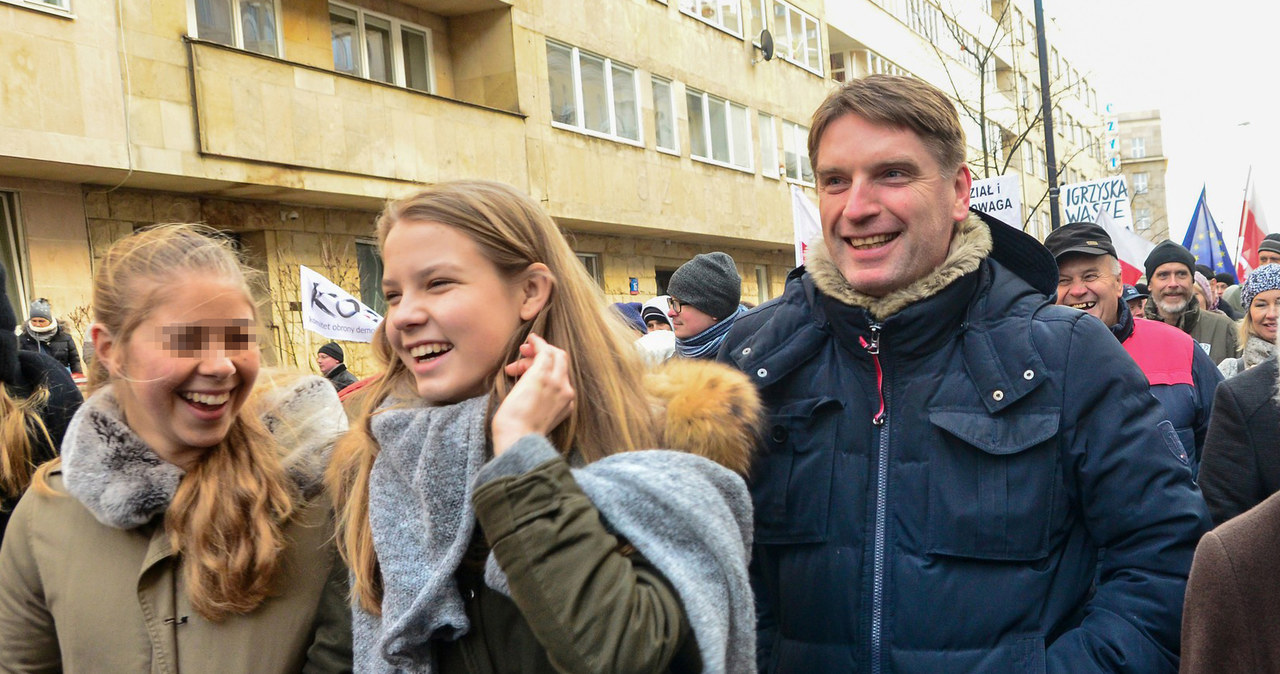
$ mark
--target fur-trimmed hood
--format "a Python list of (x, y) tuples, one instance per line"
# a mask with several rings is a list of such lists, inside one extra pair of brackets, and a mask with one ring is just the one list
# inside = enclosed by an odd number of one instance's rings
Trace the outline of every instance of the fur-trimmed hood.
[[(186, 471), (161, 459), (126, 423), (110, 384), (89, 398), (73, 417), (62, 447), (62, 473), (67, 490), (104, 525), (126, 530), (141, 526), (167, 509)], [(317, 493), (334, 441), (347, 429), (347, 420), (331, 384), (316, 375), (294, 378), (268, 375), (255, 396), (264, 423), (282, 448), (281, 463), (305, 497)]]
[(755, 386), (746, 375), (731, 367), (712, 361), (696, 359), (674, 358), (647, 373), (644, 379), (644, 387), (652, 402), (661, 431), (659, 446), (684, 451), (710, 459), (741, 475), (746, 475), (751, 464), (763, 417), (760, 399)]
[(954, 228), (948, 255), (941, 266), (932, 273), (900, 289), (878, 298), (860, 292), (852, 287), (831, 258), (825, 244), (820, 242), (813, 247), (806, 268), (818, 291), (846, 305), (867, 309), (876, 320), (884, 320), (910, 305), (934, 295), (961, 277), (978, 269), (981, 262), (991, 253), (993, 245), (989, 227), (976, 215), (971, 215)]

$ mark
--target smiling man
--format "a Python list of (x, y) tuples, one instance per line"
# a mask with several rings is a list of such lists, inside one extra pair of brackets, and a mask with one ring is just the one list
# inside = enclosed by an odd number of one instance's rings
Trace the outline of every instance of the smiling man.
[(1154, 246), (1144, 263), (1151, 297), (1146, 306), (1146, 318), (1160, 321), (1173, 326), (1190, 335), (1210, 357), (1215, 364), (1238, 354), (1237, 329), (1235, 323), (1224, 315), (1213, 313), (1202, 307), (1193, 292), (1195, 257), (1189, 250), (1169, 239)]
[(1057, 268), (1047, 249), (1020, 231), (969, 211), (970, 172), (965, 163), (966, 144), (955, 107), (942, 92), (918, 79), (871, 75), (835, 89), (813, 116), (808, 148), (817, 180), (824, 242), (787, 279), (784, 295), (739, 318), (718, 356), (754, 378), (770, 414), (751, 478), (756, 528), (751, 570), (758, 610), (758, 661), (762, 672), (1176, 672), (1178, 665), (1179, 615), (1193, 548), (1209, 522), (1181, 445), (1141, 372), (1100, 321), (1054, 304)]
[(1123, 289), (1120, 266), (1113, 243), (1104, 228), (1094, 223), (1076, 222), (1064, 226), (1046, 236), (1044, 244), (1055, 257), (1059, 268), (1057, 299), (1059, 304), (1081, 310), (1101, 320), (1111, 331), (1147, 377), (1152, 395), (1160, 401), (1188, 456), (1193, 475), (1198, 472), (1216, 390), (1223, 377), (1206, 352), (1189, 336), (1174, 327), (1159, 322), (1133, 316), (1127, 304), (1122, 301)]

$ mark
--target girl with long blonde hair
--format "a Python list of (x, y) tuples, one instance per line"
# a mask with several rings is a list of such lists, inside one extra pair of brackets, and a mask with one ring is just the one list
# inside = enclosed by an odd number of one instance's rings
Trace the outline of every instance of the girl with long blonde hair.
[(243, 672), (345, 671), (349, 666), (349, 619), (342, 609), (343, 574), (326, 531), (330, 509), (317, 495), (323, 464), (334, 439), (345, 429), (345, 418), (331, 386), (318, 377), (280, 377), (255, 391), (260, 372), (256, 308), (243, 264), (215, 231), (192, 225), (168, 225), (137, 232), (113, 245), (99, 264), (94, 277), (92, 338), (97, 352), (90, 373), (91, 394), (67, 429), (60, 460), (43, 465), (14, 513), (0, 558), (0, 647), (6, 671), (125, 672), (150, 671)]
[[(656, 395), (642, 383), (644, 368), (619, 322), (551, 219), (525, 195), (497, 182), (461, 182), (436, 186), (387, 205), (376, 227), (384, 262), (383, 287), (389, 309), (374, 343), (387, 368), (362, 401), (363, 411), (340, 443), (327, 476), (338, 509), (338, 546), (352, 571), (355, 667), (363, 672), (752, 671), (754, 623), (745, 563), (750, 537), (750, 501), (739, 474), (690, 452), (646, 451), (676, 437), (699, 436), (681, 446), (744, 469), (758, 403), (750, 383), (732, 371), (701, 370), (693, 381)], [(664, 403), (683, 396), (684, 420), (708, 417), (740, 432), (716, 439), (671, 419)]]

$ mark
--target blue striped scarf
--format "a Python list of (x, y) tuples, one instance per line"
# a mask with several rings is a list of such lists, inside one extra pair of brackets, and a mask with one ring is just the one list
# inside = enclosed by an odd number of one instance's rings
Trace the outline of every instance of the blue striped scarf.
[(723, 341), (737, 319), (748, 310), (740, 304), (736, 311), (729, 316), (721, 320), (702, 332), (687, 339), (676, 338), (676, 350), (682, 357), (695, 358), (714, 359)]

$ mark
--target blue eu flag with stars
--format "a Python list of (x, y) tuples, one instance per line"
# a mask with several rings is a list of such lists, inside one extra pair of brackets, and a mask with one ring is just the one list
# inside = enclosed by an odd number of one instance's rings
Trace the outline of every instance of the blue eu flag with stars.
[(1215, 274), (1225, 272), (1235, 277), (1235, 267), (1230, 258), (1221, 233), (1208, 209), (1205, 199), (1205, 191), (1203, 188), (1192, 219), (1182, 243), (1184, 247), (1191, 251), (1198, 263), (1209, 267)]

